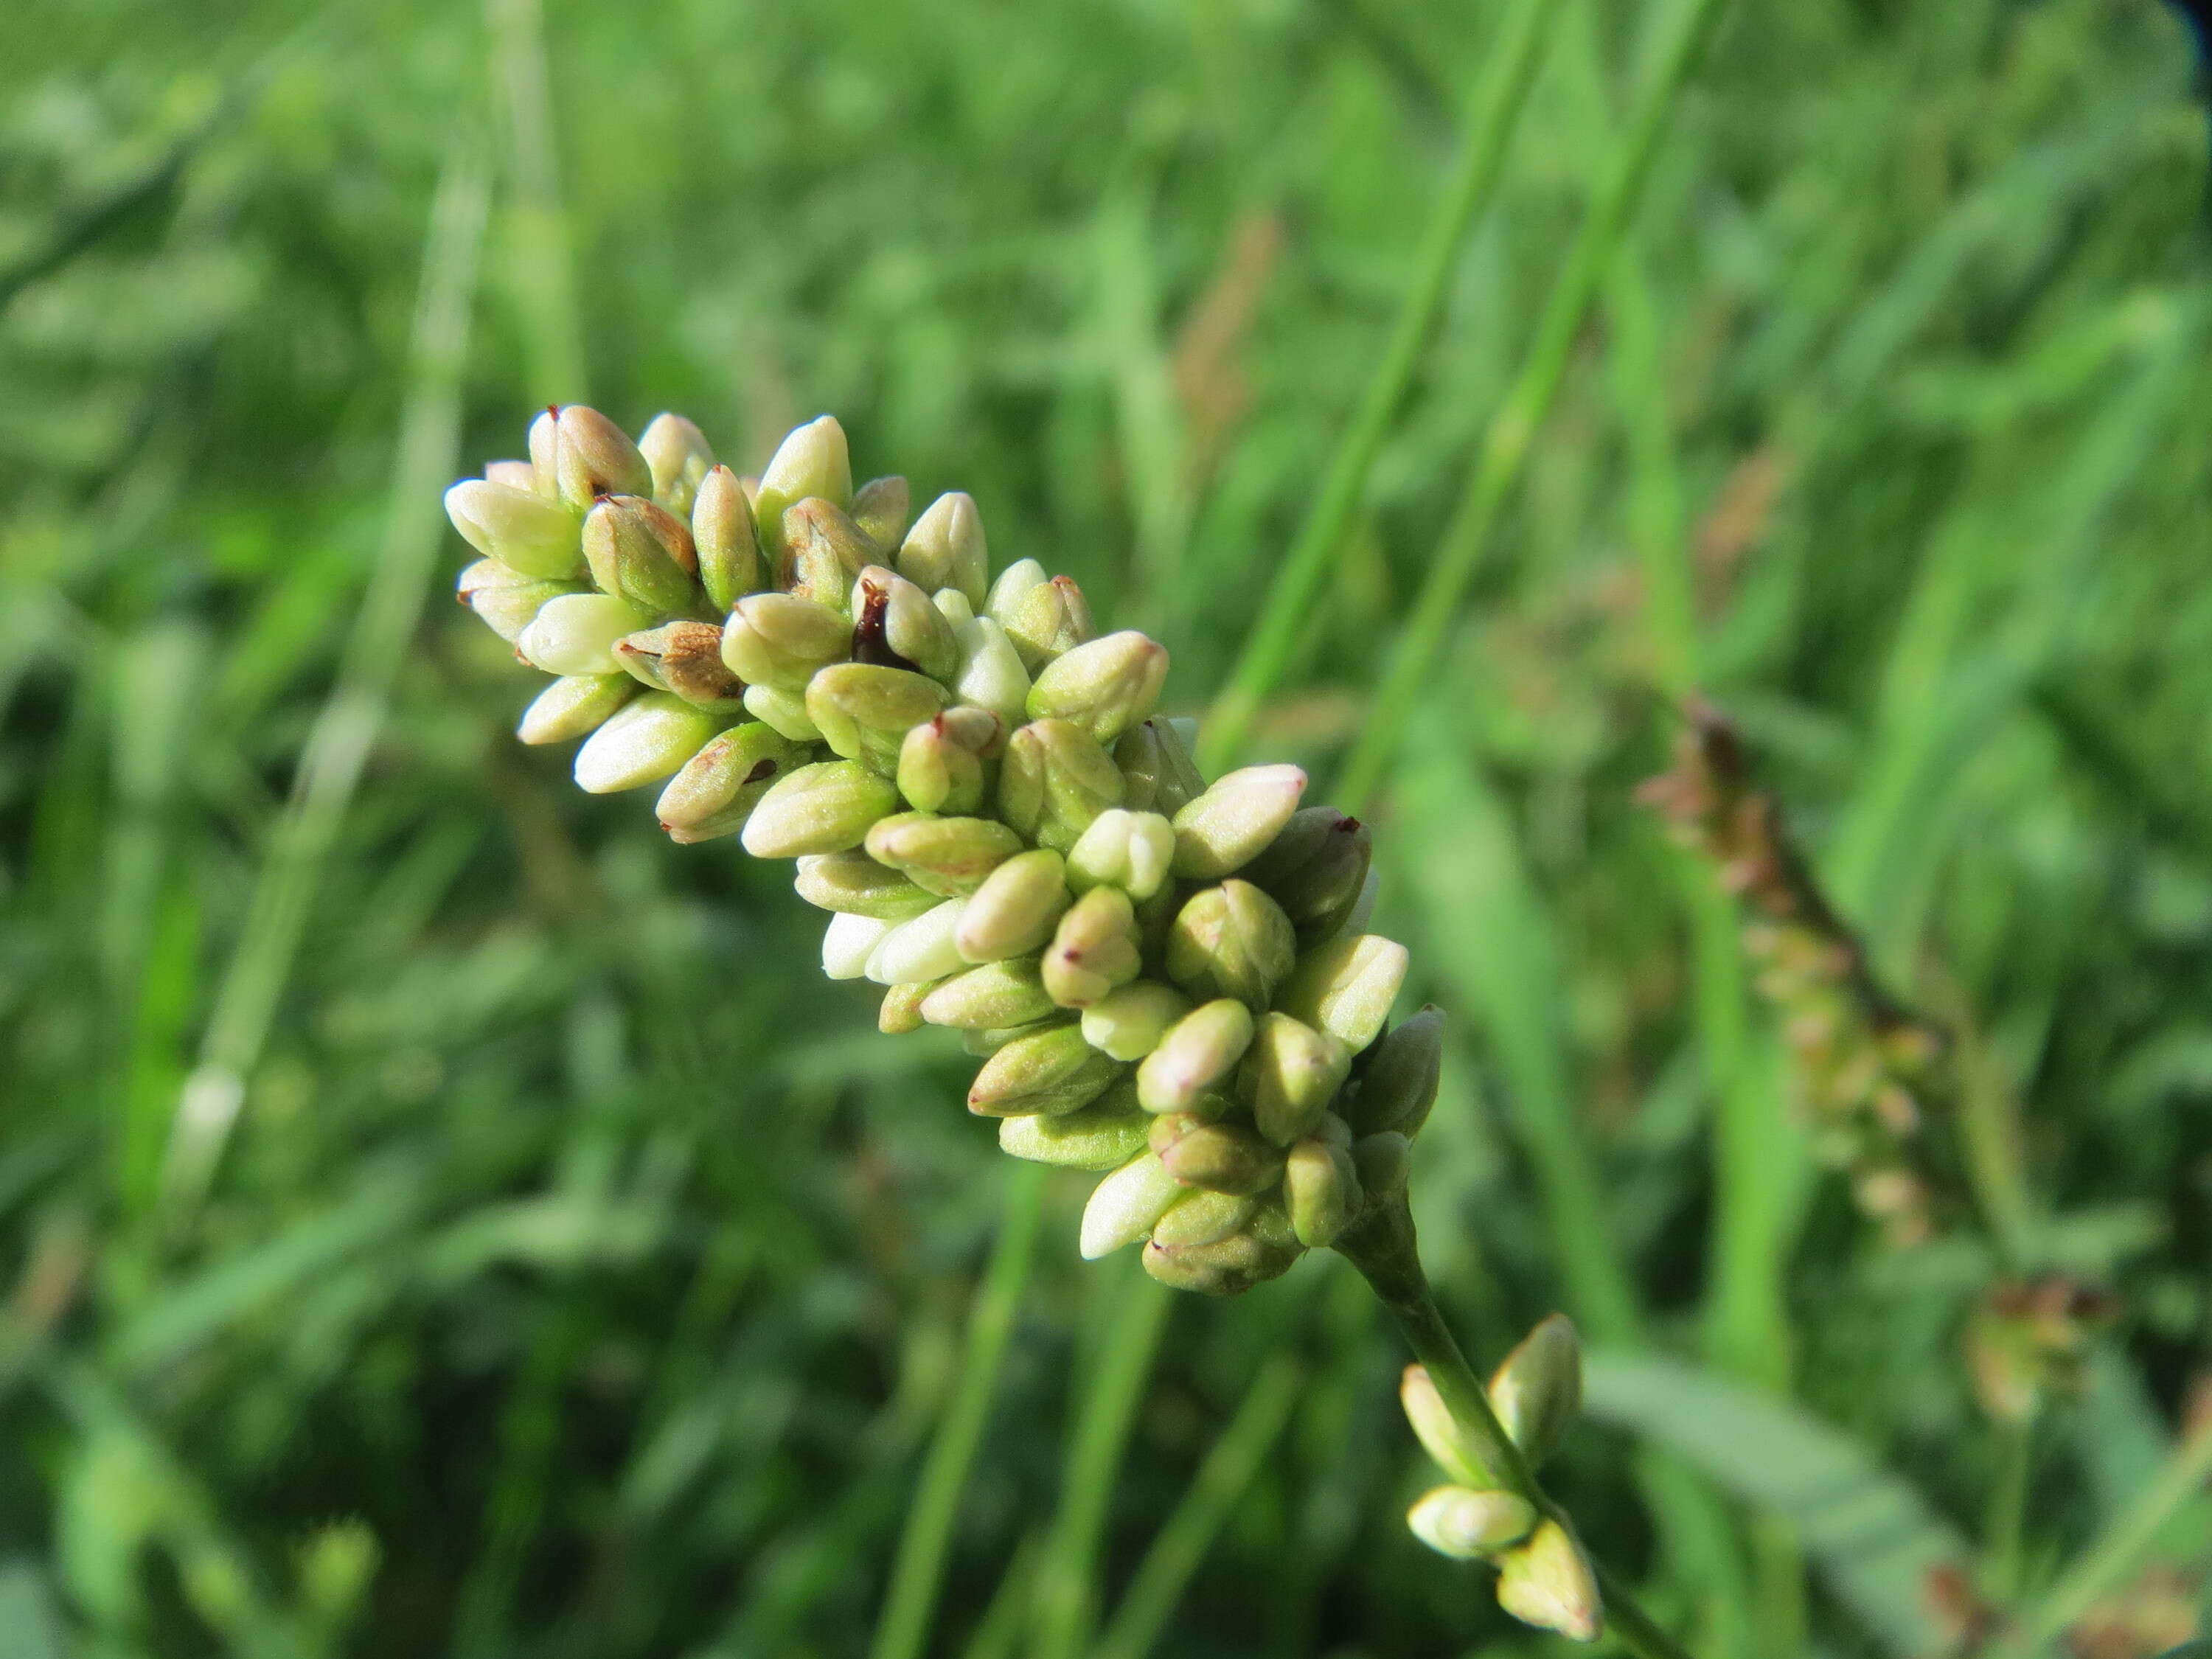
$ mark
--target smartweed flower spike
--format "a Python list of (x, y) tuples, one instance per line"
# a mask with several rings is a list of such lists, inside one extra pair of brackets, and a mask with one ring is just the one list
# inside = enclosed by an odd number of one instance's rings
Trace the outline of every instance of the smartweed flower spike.
[[(951, 492), (914, 516), (906, 480), (880, 477), (855, 489), (845, 432), (827, 415), (793, 430), (749, 487), (682, 416), (658, 416), (635, 441), (595, 410), (568, 405), (537, 417), (525, 461), (501, 461), (447, 492), (448, 514), (474, 551), (459, 597), (552, 683), (521, 720), (526, 743), (581, 741), (574, 775), (594, 793), (654, 786), (661, 828), (684, 843), (736, 836), (753, 856), (796, 859), (799, 895), (827, 912), (824, 972), (885, 986), (882, 1029), (957, 1028), (982, 1063), (967, 1101), (1015, 1157), (1103, 1173), (1080, 1229), (1085, 1256), (1141, 1243), (1146, 1270), (1170, 1285), (1230, 1295), (1285, 1272), (1305, 1249), (1324, 1247), (1402, 1183), (1405, 1146), (1435, 1097), (1441, 1020), (1429, 1010), (1385, 1032), (1407, 953), (1358, 929), (1370, 884), (1367, 831), (1332, 809), (1301, 806), (1306, 777), (1292, 765), (1251, 766), (1206, 785), (1176, 725), (1158, 716), (1169, 653), (1139, 631), (1098, 634), (1081, 589), (1029, 558), (994, 571), (976, 502)], [(1437, 1506), (1423, 1533), (1497, 1548), (1530, 1532), (1510, 1502)]]

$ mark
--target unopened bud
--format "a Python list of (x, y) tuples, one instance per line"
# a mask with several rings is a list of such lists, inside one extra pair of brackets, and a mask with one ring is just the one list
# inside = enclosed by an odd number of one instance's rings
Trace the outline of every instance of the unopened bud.
[(468, 480), (452, 485), (444, 496), (446, 509), (454, 526), (475, 550), (529, 578), (566, 581), (581, 575), (584, 567), (576, 516), (566, 508), (534, 494), (489, 480)]
[(778, 567), (780, 586), (794, 594), (842, 609), (850, 603), (853, 584), (861, 570), (872, 562), (875, 550), (864, 534), (839, 505), (818, 497), (806, 497), (787, 509), (782, 519), (782, 550)]
[(899, 546), (906, 529), (911, 496), (907, 478), (894, 475), (871, 479), (854, 492), (850, 509), (853, 519), (881, 554), (892, 554)]
[(984, 1064), (968, 1095), (969, 1110), (987, 1115), (1056, 1115), (1072, 1112), (1097, 1100), (1127, 1068), (1089, 1047), (1078, 1027), (1071, 1024), (1048, 1028), (1013, 1040), (997, 1050)]
[(1215, 1243), (1234, 1234), (1250, 1222), (1259, 1207), (1258, 1199), (1215, 1189), (1196, 1188), (1188, 1193), (1156, 1223), (1151, 1241), (1165, 1250), (1193, 1249)]
[(1407, 1524), (1417, 1538), (1437, 1553), (1462, 1560), (1485, 1559), (1528, 1536), (1537, 1522), (1537, 1512), (1528, 1500), (1510, 1492), (1445, 1486), (1431, 1490), (1408, 1510)]
[(761, 476), (752, 506), (763, 548), (780, 551), (784, 546), (783, 518), (786, 509), (805, 498), (818, 497), (841, 507), (852, 498), (852, 482), (848, 446), (842, 428), (834, 417), (825, 415), (793, 430), (785, 437)]
[[(994, 588), (987, 611), (1005, 629), (1030, 672), (1034, 676), (1062, 654), (1093, 639), (1094, 629), (1087, 601), (1074, 580), (1065, 575), (1025, 586), (1010, 586), (1005, 575)], [(1009, 576), (1034, 566), (1035, 561), (1024, 561), (1007, 573)]]
[(1027, 711), (1031, 718), (1063, 718), (1079, 725), (1102, 744), (1111, 744), (1125, 732), (1149, 717), (1158, 703), (1170, 663), (1166, 651), (1141, 632), (1126, 630), (1073, 647), (1042, 667), (1037, 674), (1028, 699)]
[(514, 643), (545, 603), (556, 598), (583, 592), (580, 584), (528, 577), (494, 559), (485, 558), (467, 566), (457, 581), (457, 598), (506, 641)]
[(1355, 1131), (1364, 1134), (1393, 1129), (1409, 1137), (1418, 1133), (1433, 1106), (1439, 1084), (1444, 1022), (1441, 1012), (1432, 1006), (1425, 1006), (1388, 1031), (1376, 1044), (1365, 1066), (1349, 1115)]
[(1309, 1248), (1325, 1248), (1333, 1243), (1358, 1210), (1360, 1198), (1356, 1170), (1347, 1150), (1316, 1138), (1298, 1141), (1288, 1152), (1284, 1170), (1285, 1201), (1296, 1237)]
[(1011, 729), (1024, 720), (1030, 680), (1019, 656), (1000, 626), (988, 617), (975, 617), (954, 623), (957, 661), (953, 684), (960, 702), (991, 710)]
[(1127, 805), (1133, 810), (1144, 810), (1171, 818), (1185, 805), (1204, 792), (1205, 784), (1180, 733), (1170, 721), (1156, 718), (1133, 727), (1118, 742), (1113, 753), (1127, 783)]
[(819, 669), (847, 659), (851, 645), (850, 622), (835, 608), (808, 599), (774, 592), (748, 595), (737, 602), (725, 624), (722, 647), (726, 664), (750, 686), (768, 685), (802, 694)]
[[(607, 495), (649, 495), (653, 487), (651, 471), (637, 446), (611, 419), (588, 406), (571, 404), (550, 411), (551, 470), (560, 499), (577, 512), (586, 512), (599, 498)], [(532, 452), (533, 465), (539, 464), (540, 443), (538, 426), (532, 425)]]
[(878, 1030), (885, 1036), (906, 1035), (920, 1030), (926, 1024), (920, 1008), (934, 986), (928, 984), (892, 986), (886, 988), (878, 1012)]
[(1406, 1193), (1410, 1164), (1411, 1141), (1406, 1135), (1395, 1132), (1384, 1132), (1357, 1139), (1350, 1148), (1365, 1206), (1378, 1208), (1398, 1201)]
[(1276, 988), (1296, 961), (1296, 945), (1290, 922), (1273, 900), (1252, 884), (1234, 879), (1194, 894), (1177, 912), (1168, 934), (1164, 963), (1169, 978), (1196, 998), (1235, 997), (1256, 1011), (1268, 1008)]
[(889, 781), (856, 762), (840, 760), (803, 766), (777, 780), (756, 805), (742, 835), (744, 848), (757, 858), (778, 858), (843, 851), (860, 845), (872, 824), (896, 808), (896, 794)]
[(720, 733), (701, 748), (665, 787), (654, 807), (662, 829), (680, 844), (690, 844), (736, 833), (776, 779), (805, 763), (807, 750), (787, 741), (762, 723), (749, 721)]
[(820, 908), (885, 920), (906, 920), (934, 908), (942, 901), (896, 871), (887, 868), (859, 850), (799, 857), (794, 884), (799, 897)]
[(1156, 1237), (1145, 1249), (1142, 1263), (1150, 1277), (1172, 1288), (1223, 1297), (1239, 1295), (1288, 1271), (1303, 1252), (1283, 1220), (1279, 1206), (1262, 1200), (1250, 1218), (1236, 1231), (1206, 1244), (1178, 1247), (1163, 1243)]
[(1054, 1002), (1064, 1007), (1085, 1008), (1136, 978), (1142, 966), (1134, 909), (1127, 894), (1115, 888), (1100, 886), (1081, 896), (1061, 919), (1042, 962), (1043, 983)]
[(1271, 844), (1242, 871), (1244, 877), (1269, 892), (1291, 917), (1302, 945), (1312, 945), (1331, 937), (1342, 927), (1359, 900), (1371, 863), (1372, 836), (1360, 821), (1327, 806), (1296, 811)]
[(921, 588), (881, 565), (864, 567), (854, 581), (850, 605), (854, 621), (854, 660), (913, 670), (949, 684), (956, 678), (957, 649), (952, 625)]
[(1006, 729), (996, 715), (986, 709), (964, 705), (951, 708), (909, 729), (901, 743), (896, 775), (900, 792), (916, 810), (930, 812), (972, 813), (982, 807), (985, 797), (985, 757), (1000, 746)]
[(1190, 1000), (1181, 992), (1159, 981), (1139, 980), (1115, 990), (1084, 1009), (1081, 1025), (1087, 1042), (1116, 1059), (1133, 1062), (1151, 1054), (1170, 1028), (1192, 1009)]
[(684, 522), (642, 495), (619, 495), (605, 498), (591, 507), (583, 525), (582, 545), (594, 580), (603, 592), (620, 596), (655, 615), (689, 614), (700, 609), (703, 597), (695, 578), (697, 559), (690, 532)]
[(974, 501), (963, 491), (939, 495), (906, 533), (896, 561), (899, 573), (933, 595), (948, 590), (960, 592), (975, 609), (984, 605), (988, 568), (988, 544)]
[(1071, 1113), (1053, 1116), (1030, 1115), (1001, 1119), (998, 1137), (1001, 1150), (1012, 1156), (1060, 1167), (1089, 1170), (1113, 1170), (1144, 1149), (1150, 1117), (1111, 1090), (1097, 1102)]
[(1253, 1042), (1255, 1025), (1250, 1011), (1239, 1000), (1223, 998), (1195, 1009), (1175, 1024), (1146, 1057), (1138, 1071), (1139, 1100), (1146, 1110), (1163, 1114), (1188, 1111), (1225, 1083)]
[(650, 618), (623, 599), (603, 593), (572, 593), (548, 600), (514, 641), (518, 653), (542, 672), (565, 676), (600, 676), (621, 672), (614, 647), (620, 639), (646, 626)]
[(763, 586), (764, 570), (751, 511), (740, 481), (727, 466), (714, 467), (699, 484), (691, 512), (691, 528), (698, 563), (698, 575), (711, 605), (717, 613), (726, 613), (740, 598)]
[(1417, 1364), (1407, 1366), (1401, 1375), (1400, 1397), (1406, 1417), (1426, 1453), (1452, 1480), (1464, 1486), (1486, 1490), (1498, 1484), (1460, 1429), (1425, 1366)]
[(1346, 1079), (1352, 1055), (1342, 1042), (1287, 1015), (1271, 1012), (1257, 1018), (1254, 1042), (1237, 1075), (1237, 1097), (1248, 1106), (1261, 1133), (1279, 1145), (1286, 1146), (1308, 1135), (1318, 1124)]
[(839, 981), (864, 978), (869, 960), (878, 945), (897, 923), (842, 912), (833, 916), (824, 931), (822, 963), (824, 977)]
[(805, 693), (806, 712), (832, 750), (845, 758), (861, 761), (888, 776), (896, 771), (904, 735), (915, 725), (932, 719), (944, 708), (947, 694), (939, 683), (917, 672), (854, 662), (834, 664), (818, 670), (808, 684)]
[(1023, 850), (1019, 838), (1001, 823), (980, 817), (940, 817), (921, 812), (901, 812), (882, 818), (869, 832), (865, 845), (869, 855), (928, 890), (950, 898), (974, 893), (996, 868)]
[(588, 793), (603, 793), (629, 789), (660, 780), (678, 770), (716, 732), (721, 720), (667, 693), (647, 692), (625, 706), (599, 726), (577, 753), (574, 770), (576, 784)]
[(1098, 814), (1067, 854), (1071, 885), (1082, 891), (1104, 884), (1121, 888), (1138, 902), (1149, 898), (1166, 884), (1175, 845), (1175, 833), (1168, 820), (1156, 813), (1131, 811), (1115, 807)]
[(1174, 873), (1185, 879), (1213, 880), (1237, 870), (1269, 847), (1291, 818), (1308, 781), (1303, 769), (1291, 764), (1249, 767), (1230, 773), (1176, 812), (1173, 820), (1176, 838)]
[(1275, 1005), (1284, 1012), (1340, 1039), (1356, 1053), (1365, 1048), (1382, 1029), (1406, 974), (1410, 956), (1403, 945), (1378, 935), (1364, 934), (1333, 939), (1304, 953), (1282, 987)]
[(971, 896), (957, 937), (957, 948), (966, 962), (984, 963), (1026, 955), (1039, 950), (1053, 935), (1060, 918), (1072, 902), (1060, 855), (1046, 848), (1016, 854), (993, 869)]
[(568, 741), (584, 737), (599, 727), (639, 692), (636, 684), (626, 675), (566, 677), (556, 679), (528, 706), (520, 721), (517, 736), (526, 744), (541, 745)]
[(1168, 1208), (1180, 1200), (1187, 1189), (1174, 1180), (1157, 1157), (1148, 1151), (1139, 1153), (1097, 1184), (1085, 1206), (1080, 1229), (1079, 1250), (1085, 1260), (1097, 1260), (1125, 1246), (1146, 1239)]
[(1053, 1000), (1044, 991), (1035, 961), (1019, 960), (990, 963), (965, 969), (941, 981), (921, 1006), (922, 1017), (928, 1024), (963, 1030), (1004, 1030), (1042, 1019), (1055, 1012)]
[(1100, 812), (1121, 804), (1125, 785), (1110, 757), (1081, 729), (1065, 720), (1048, 720), (1030, 722), (1013, 732), (1008, 741), (1000, 777), (999, 805), (1002, 817), (1029, 841), (1064, 853), (1071, 850)]
[(1581, 1410), (1583, 1395), (1581, 1349), (1576, 1328), (1564, 1315), (1554, 1314), (1543, 1320), (1506, 1358), (1489, 1383), (1488, 1394), (1502, 1425), (1533, 1468), (1540, 1466), (1553, 1451)]
[(721, 629), (708, 623), (681, 621), (625, 636), (615, 647), (616, 660), (635, 678), (653, 689), (669, 691), (699, 707), (732, 714), (740, 708), (744, 685), (726, 666), (721, 653)]
[(690, 516), (702, 481), (715, 465), (714, 456), (702, 431), (686, 417), (664, 411), (647, 425), (637, 444), (651, 473), (653, 497), (671, 512), (684, 517)]
[(1226, 1122), (1207, 1122), (1180, 1114), (1160, 1118), (1154, 1127), (1150, 1143), (1170, 1174), (1182, 1184), (1241, 1195), (1254, 1195), (1271, 1189), (1283, 1177), (1284, 1153), (1244, 1127)]
[(486, 463), (482, 477), (487, 481), (551, 499), (553, 492), (549, 489), (540, 489), (534, 466), (529, 460), (501, 459)]
[(1602, 1602), (1595, 1574), (1579, 1544), (1559, 1522), (1546, 1519), (1526, 1541), (1502, 1555), (1497, 1595), (1500, 1607), (1522, 1622), (1583, 1642), (1595, 1641), (1603, 1632)]
[(806, 711), (804, 693), (762, 684), (749, 684), (742, 698), (746, 713), (766, 724), (788, 740), (799, 743), (819, 742), (822, 734)]
[(965, 965), (952, 942), (965, 901), (945, 900), (922, 915), (896, 926), (881, 941), (867, 963), (867, 976), (878, 983), (890, 984), (934, 981), (961, 970)]

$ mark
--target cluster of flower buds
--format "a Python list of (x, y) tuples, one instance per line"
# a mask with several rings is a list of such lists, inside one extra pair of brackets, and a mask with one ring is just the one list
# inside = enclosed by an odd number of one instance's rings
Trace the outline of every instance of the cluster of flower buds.
[(1305, 776), (1296, 766), (1253, 766), (1206, 784), (1178, 724), (1157, 716), (1168, 654), (1141, 632), (1097, 635), (1080, 588), (1025, 558), (991, 577), (983, 526), (969, 496), (947, 493), (909, 523), (907, 481), (888, 477), (854, 488), (844, 431), (826, 415), (790, 433), (757, 481), (719, 465), (693, 423), (664, 413), (635, 441), (592, 409), (548, 409), (531, 428), (528, 461), (499, 461), (447, 494), (453, 524), (483, 557), (460, 577), (459, 597), (534, 666), (556, 677), (520, 722), (524, 742), (582, 740), (574, 772), (595, 793), (659, 784), (658, 818), (679, 842), (734, 836), (756, 857), (795, 859), (799, 896), (831, 914), (822, 952), (827, 975), (884, 985), (881, 1029), (957, 1028), (982, 1065), (967, 1100), (1016, 1157), (1106, 1173), (1084, 1213), (1080, 1246), (1088, 1258), (1142, 1241), (1146, 1270), (1170, 1285), (1231, 1294), (1276, 1275), (1402, 1187), (1407, 1146), (1435, 1099), (1442, 1021), (1427, 1009), (1385, 1030), (1407, 965), (1403, 946), (1361, 931), (1374, 893), (1368, 830), (1333, 809), (1301, 806)]
[[(1488, 1467), (1462, 1432), (1425, 1367), (1414, 1364), (1403, 1372), (1400, 1398), (1416, 1437), (1449, 1480), (1424, 1493), (1407, 1512), (1410, 1530), (1431, 1548), (1456, 1559), (1487, 1561), (1497, 1568), (1499, 1606), (1524, 1622), (1583, 1641), (1595, 1640), (1603, 1631), (1602, 1603), (1593, 1566), (1564, 1517), (1544, 1513)], [(1495, 1416), (1532, 1472), (1552, 1453), (1581, 1410), (1581, 1352), (1577, 1332), (1565, 1316), (1554, 1315), (1540, 1324), (1504, 1361), (1487, 1388)]]
[(1978, 1402), (1993, 1420), (2014, 1424), (2031, 1422), (2052, 1399), (2078, 1396), (2084, 1385), (2086, 1366), (2094, 1339), (2114, 1322), (2120, 1308), (2111, 1291), (2055, 1272), (2031, 1278), (2004, 1279), (1987, 1288), (1968, 1322), (1965, 1338), (1966, 1352)]
[(1735, 728), (1711, 705), (1692, 702), (1672, 770), (1646, 782), (1640, 797), (1666, 816), (1680, 841), (1713, 862), (1723, 886), (1747, 902), (1741, 937), (1761, 994), (1779, 1014), (1823, 1162), (1846, 1173), (1860, 1207), (1899, 1245), (1929, 1237), (1948, 1204), (1926, 1144), (1926, 1104), (1946, 1091), (1938, 1073), (1945, 1045), (1936, 1030), (1897, 1007), (1872, 980), (1859, 942), (1830, 907), (1790, 838), (1775, 797), (1754, 787)]

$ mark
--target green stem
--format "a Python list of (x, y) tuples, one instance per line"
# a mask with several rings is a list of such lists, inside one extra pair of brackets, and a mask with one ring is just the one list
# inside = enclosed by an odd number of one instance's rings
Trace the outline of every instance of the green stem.
[(969, 1318), (957, 1389), (932, 1443), (899, 1542), (884, 1605), (871, 1650), (872, 1659), (918, 1659), (927, 1648), (961, 1503), (979, 1446), (1017, 1311), (1031, 1270), (1046, 1170), (1043, 1165), (1023, 1164), (1009, 1174), (996, 1244)]
[(1390, 338), (1332, 456), (1320, 492), (1269, 586), (1261, 614), (1201, 732), (1198, 758), (1206, 771), (1218, 771), (1240, 750), (1260, 706), (1290, 663), (1323, 583), (1335, 566), (1363, 497), (1372, 464), (1419, 367), (1442, 316), (1456, 257), (1468, 231), (1493, 195), (1504, 155), (1552, 27), (1565, 8), (1555, 0), (1520, 0), (1500, 27), (1485, 76), (1475, 89), (1468, 131), (1418, 255), (1415, 280), (1404, 296)]
[(1510, 494), (1520, 478), (1535, 435), (1564, 378), (1577, 337), (1638, 203), (1677, 97), (1721, 10), (1721, 0), (1684, 0), (1651, 79), (1643, 90), (1625, 138), (1546, 303), (1528, 357), (1486, 428), (1471, 477), (1446, 530), (1375, 696), (1337, 793), (1347, 811), (1358, 812), (1368, 803), (1393, 760), (1413, 703), (1426, 692), (1429, 673)]
[(2019, 1595), (2022, 1545), (2033, 1466), (2033, 1418), (2001, 1425), (2000, 1473), (1990, 1494), (1984, 1544), (1984, 1588), (1989, 1597), (2001, 1606), (2010, 1606)]

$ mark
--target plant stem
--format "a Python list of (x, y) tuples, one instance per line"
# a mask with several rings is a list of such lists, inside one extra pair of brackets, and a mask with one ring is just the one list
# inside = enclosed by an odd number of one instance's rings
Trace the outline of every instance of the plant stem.
[(982, 1435), (1014, 1319), (1033, 1261), (1046, 1166), (1024, 1164), (1008, 1175), (998, 1237), (969, 1320), (960, 1364), (959, 1383), (934, 1437), (905, 1522), (871, 1652), (873, 1659), (919, 1659), (927, 1644), (959, 1507)]
[(1202, 729), (1197, 758), (1208, 772), (1218, 770), (1239, 751), (1262, 701), (1289, 664), (1322, 585), (1335, 565), (1365, 492), (1370, 471), (1442, 317), (1452, 271), (1468, 228), (1487, 205), (1552, 27), (1565, 8), (1554, 0), (1519, 0), (1512, 14), (1499, 26), (1486, 76), (1475, 90), (1466, 136), (1417, 258), (1417, 276), (1405, 295), (1389, 342), (1333, 454), (1321, 489), (1267, 591), (1261, 614)]
[[(1334, 1246), (1358, 1270), (1400, 1328), (1417, 1360), (1423, 1365), (1472, 1452), (1506, 1489), (1527, 1499), (1540, 1513), (1572, 1529), (1568, 1514), (1544, 1492), (1519, 1449), (1507, 1434), (1492, 1406), (1486, 1387), (1474, 1372), (1437, 1308), (1419, 1256), (1411, 1214), (1402, 1195), (1348, 1230)], [(1690, 1659), (1689, 1654), (1642, 1610), (1624, 1582), (1598, 1567), (1607, 1628), (1637, 1659)]]
[(2019, 1595), (2022, 1546), (2033, 1464), (2033, 1418), (2027, 1420), (2000, 1425), (1999, 1476), (1990, 1494), (1983, 1546), (1984, 1589), (1989, 1597), (2001, 1606), (2010, 1606)]

